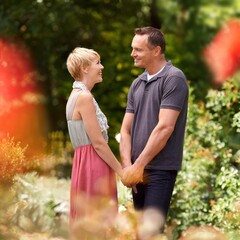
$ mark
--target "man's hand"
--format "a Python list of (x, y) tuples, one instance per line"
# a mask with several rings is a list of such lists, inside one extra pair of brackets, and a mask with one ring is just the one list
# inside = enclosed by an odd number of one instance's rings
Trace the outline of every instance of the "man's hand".
[(143, 176), (144, 168), (139, 166), (139, 165), (134, 164), (132, 165), (127, 167), (123, 169), (122, 179), (121, 179), (123, 184), (128, 187), (133, 187), (131, 186), (135, 185), (140, 182), (143, 182)]

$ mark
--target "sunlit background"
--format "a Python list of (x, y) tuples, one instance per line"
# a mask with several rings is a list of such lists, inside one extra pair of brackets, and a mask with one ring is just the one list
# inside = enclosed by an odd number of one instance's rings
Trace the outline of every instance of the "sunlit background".
[[(77, 46), (92, 48), (99, 52), (104, 66), (102, 83), (95, 86), (93, 92), (95, 98), (108, 119), (109, 127), (109, 145), (119, 160), (120, 127), (125, 111), (128, 90), (131, 83), (143, 70), (134, 67), (131, 55), (131, 42), (135, 27), (150, 25), (161, 29), (165, 34), (167, 43), (166, 58), (170, 60), (186, 74), (190, 89), (188, 121), (185, 137), (183, 168), (179, 174), (174, 191), (168, 220), (163, 234), (157, 239), (166, 240), (187, 240), (205, 236), (207, 240), (217, 239), (240, 240), (239, 224), (240, 220), (240, 183), (239, 179), (240, 147), (240, 76), (239, 72), (240, 54), (240, 0), (197, 1), (187, 0), (47, 0), (0, 0), (0, 7), (0, 236), (0, 240), (64, 240), (68, 239), (69, 195), (73, 150), (68, 136), (65, 112), (66, 101), (71, 90), (73, 80), (67, 70), (65, 62), (70, 51)], [(132, 206), (131, 191), (118, 182), (119, 215), (108, 240), (135, 240), (137, 226), (136, 213)], [(98, 230), (102, 230), (103, 225), (93, 219), (83, 219), (80, 227), (91, 234), (93, 238), (99, 240)], [(107, 211), (97, 212), (98, 216), (106, 215)]]

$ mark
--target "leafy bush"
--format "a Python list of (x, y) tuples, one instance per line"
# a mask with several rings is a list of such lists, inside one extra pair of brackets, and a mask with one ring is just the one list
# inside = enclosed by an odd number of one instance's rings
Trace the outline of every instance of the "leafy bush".
[(15, 226), (26, 232), (32, 233), (37, 232), (53, 234), (67, 234), (68, 226), (69, 200), (70, 181), (68, 180), (59, 179), (52, 177), (39, 177), (36, 173), (28, 173), (22, 176), (15, 176), (12, 188), (13, 199), (7, 211), (8, 220), (12, 226)]
[(50, 133), (48, 137), (49, 141), (47, 152), (48, 152), (48, 156), (43, 159), (43, 163), (45, 163), (45, 166), (50, 164), (49, 163), (49, 159), (52, 164), (52, 168), (51, 169), (53, 173), (54, 176), (58, 176), (60, 178), (70, 178), (71, 174), (72, 162), (73, 158), (74, 150), (70, 141), (69, 136), (68, 134), (65, 134), (61, 131), (55, 131)]
[(227, 167), (222, 167), (220, 172), (216, 179), (214, 188), (213, 190), (215, 198), (211, 203), (211, 209), (209, 213), (209, 221), (213, 224), (219, 226), (224, 226), (225, 230), (231, 231), (235, 229), (238, 229), (240, 220), (240, 201), (239, 190), (240, 186), (238, 170), (232, 167), (226, 168)]
[(1, 183), (6, 182), (11, 182), (13, 178), (16, 174), (24, 173), (28, 168), (29, 161), (25, 158), (25, 151), (27, 147), (22, 147), (20, 146), (20, 142), (15, 142), (14, 138), (12, 136), (12, 138), (8, 136), (7, 138), (4, 138), (0, 140), (0, 173), (1, 171), (0, 179)]
[(119, 178), (117, 180), (118, 199), (118, 202), (119, 206), (127, 206), (132, 204), (132, 196), (131, 189), (124, 186)]
[(68, 135), (64, 135), (63, 131), (56, 131), (48, 133), (48, 138), (46, 144), (45, 151), (41, 154), (32, 157), (31, 163), (31, 167), (29, 167), (29, 172), (38, 172), (40, 175), (55, 176), (59, 178), (70, 178), (71, 174), (72, 163), (74, 150), (71, 143)]
[(239, 165), (239, 155), (240, 141), (238, 133), (239, 131), (239, 117), (240, 112), (239, 105), (240, 98), (239, 79), (230, 79), (224, 83), (221, 89), (217, 90), (209, 90), (206, 100), (206, 105), (202, 102), (196, 103), (192, 93), (192, 88), (189, 103), (189, 109), (188, 122), (185, 141), (183, 168), (179, 173), (174, 191), (169, 221), (170, 224), (175, 226), (174, 238), (176, 239), (180, 234), (190, 226), (213, 225), (229, 233), (229, 239), (235, 239), (236, 235), (240, 235), (238, 231), (240, 216), (240, 210), (239, 206), (240, 198)]
[[(0, 226), (5, 226), (4, 232), (0, 227), (0, 232), (5, 239), (25, 239), (24, 236), (30, 236), (26, 239), (34, 239), (38, 236), (42, 235), (42, 239), (52, 239), (51, 237), (56, 236), (61, 239), (68, 239), (69, 205), (69, 200), (70, 180), (60, 179), (53, 177), (40, 176), (34, 172), (19, 176), (15, 176), (11, 191), (11, 199), (0, 210), (1, 219)], [(107, 230), (104, 222), (111, 213), (108, 208), (99, 210), (98, 208), (95, 214), (89, 218), (82, 218), (75, 233), (76, 239), (81, 239), (81, 230), (85, 230), (86, 233), (91, 234), (92, 239), (102, 239), (100, 234), (102, 230), (106, 232), (109, 240), (126, 239), (131, 240), (135, 239), (137, 226), (138, 214), (133, 210), (131, 195), (131, 190), (123, 186), (118, 178), (119, 209), (119, 213), (114, 222), (114, 226), (110, 226)], [(162, 235), (158, 239), (166, 240), (166, 236)], [(97, 221), (102, 214), (103, 216), (103, 221)], [(81, 202), (81, 206), (87, 203)], [(10, 237), (8, 231), (12, 232)], [(5, 196), (7, 195), (5, 191)]]

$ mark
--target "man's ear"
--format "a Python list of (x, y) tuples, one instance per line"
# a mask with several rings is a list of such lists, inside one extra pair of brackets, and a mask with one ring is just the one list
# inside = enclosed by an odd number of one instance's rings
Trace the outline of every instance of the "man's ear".
[(156, 46), (154, 50), (154, 55), (156, 56), (161, 55), (161, 47), (160, 46)]

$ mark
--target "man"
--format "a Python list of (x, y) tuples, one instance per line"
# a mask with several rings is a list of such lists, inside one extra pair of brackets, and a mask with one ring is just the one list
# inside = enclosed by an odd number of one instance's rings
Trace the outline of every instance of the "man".
[(171, 61), (165, 60), (165, 41), (164, 36), (159, 29), (151, 27), (135, 28), (135, 35), (132, 41), (132, 51), (131, 55), (134, 59), (134, 66), (146, 69), (132, 84), (129, 91), (126, 111), (121, 128), (120, 153), (124, 170), (122, 181), (125, 186), (133, 188), (133, 200), (135, 209), (142, 211), (142, 223), (138, 234), (139, 239), (147, 239), (159, 233), (162, 229), (167, 216), (168, 211), (177, 173), (181, 168), (185, 127), (186, 123), (188, 103), (188, 87), (186, 79), (182, 71), (172, 65)]

